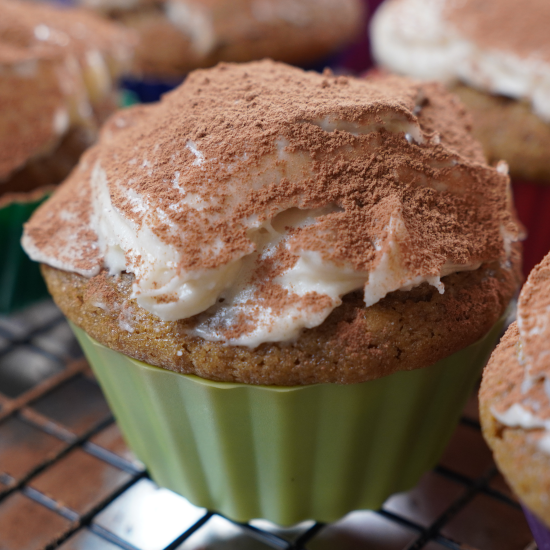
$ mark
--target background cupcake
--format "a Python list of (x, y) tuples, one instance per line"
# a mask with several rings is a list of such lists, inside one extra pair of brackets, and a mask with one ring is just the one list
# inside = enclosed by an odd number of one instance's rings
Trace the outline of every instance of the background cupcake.
[[(117, 106), (116, 81), (131, 59), (132, 39), (128, 31), (80, 10), (61, 10), (50, 7), (0, 0), (0, 225), (2, 237), (0, 248), (3, 260), (0, 276), (0, 311), (6, 311), (44, 294), (37, 268), (28, 262), (19, 245), (23, 223), (50, 187), (65, 178), (76, 163), (82, 151), (94, 141), (100, 124)], [(18, 281), (30, 283), (17, 288)]]
[(467, 0), (460, 2), (429, 0), (387, 0), (377, 12), (371, 27), (373, 53), (380, 65), (400, 74), (443, 81), (458, 95), (473, 115), (473, 132), (482, 143), (490, 163), (503, 159), (509, 164), (519, 216), (528, 229), (529, 237), (525, 245), (525, 267), (527, 273), (550, 250), (550, 227), (544, 212), (548, 208), (549, 190), (524, 180), (536, 180), (542, 184), (550, 181), (550, 44), (547, 31), (550, 14), (550, 4), (543, 0), (530, 0), (520, 3), (509, 0)]
[(197, 71), (158, 105), (134, 107), (109, 120), (98, 145), (87, 151), (77, 170), (27, 224), (23, 245), (33, 259), (40, 261), (54, 299), (70, 319), (129, 442), (157, 481), (196, 502), (240, 520), (261, 516), (287, 525), (310, 517), (328, 522), (355, 508), (376, 508), (393, 492), (410, 487), (436, 462), (501, 326), (500, 321), (517, 286), (517, 231), (509, 200), (507, 175), (485, 164), (480, 146), (470, 136), (463, 107), (437, 84), (420, 84), (396, 77), (362, 80), (304, 71), (267, 61)]
[(518, 320), (508, 330), (499, 346), (495, 351), (484, 373), (480, 394), (480, 412), (484, 436), (494, 453), (496, 462), (511, 487), (526, 506), (526, 515), (540, 549), (550, 548), (550, 398), (548, 392), (548, 382), (550, 375), (549, 353), (550, 265), (550, 256), (546, 256), (542, 262), (532, 271), (521, 292), (518, 304)]
[(139, 38), (133, 68), (133, 78), (125, 84), (137, 92), (143, 101), (157, 100), (159, 95), (179, 83), (190, 70), (212, 66), (221, 61), (243, 62), (266, 57), (302, 66), (329, 63), (329, 56), (340, 51), (359, 37), (365, 26), (365, 15), (362, 0), (133, 0), (129, 1), (109, 0), (81, 0), (80, 4), (97, 11), (134, 30)]

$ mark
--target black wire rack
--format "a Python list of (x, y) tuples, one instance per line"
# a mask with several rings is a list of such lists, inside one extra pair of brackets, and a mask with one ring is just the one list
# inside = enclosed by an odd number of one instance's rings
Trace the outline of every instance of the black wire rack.
[(15, 315), (0, 318), (0, 550), (186, 550), (211, 549), (406, 550), (474, 549), (479, 550), (537, 550), (519, 505), (494, 466), (490, 452), (481, 438), (475, 395), (471, 400), (448, 448), (437, 467), (423, 477), (415, 489), (390, 497), (379, 511), (356, 511), (330, 525), (308, 521), (286, 530), (259, 519), (246, 524), (236, 523), (214, 512), (195, 507), (184, 498), (151, 482), (142, 464), (128, 450), (100, 390), (64, 318), (52, 302), (46, 301)]

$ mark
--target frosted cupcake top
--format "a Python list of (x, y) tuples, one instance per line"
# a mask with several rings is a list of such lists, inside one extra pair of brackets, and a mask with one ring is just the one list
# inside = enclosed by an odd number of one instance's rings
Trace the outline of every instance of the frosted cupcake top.
[(517, 380), (513, 388), (499, 403), (498, 409), (491, 410), (498, 422), (510, 427), (518, 427), (530, 430), (534, 429), (540, 432), (537, 447), (545, 453), (550, 454), (550, 255), (547, 255), (541, 263), (533, 269), (520, 294), (517, 320), (519, 339), (516, 349), (518, 362), (523, 368), (523, 378)]
[(366, 307), (375, 303), (390, 292), (428, 282), (444, 293), (443, 275), (477, 268), (484, 262), (499, 260), (505, 265), (517, 231), (511, 213), (505, 164), (493, 169), (486, 164), (480, 147), (470, 136), (468, 119), (461, 105), (437, 84), (423, 84), (393, 76), (361, 80), (309, 72), (268, 61), (239, 65), (225, 64), (192, 73), (183, 85), (163, 98), (160, 104), (134, 107), (113, 117), (103, 131), (99, 143), (86, 153), (73, 174), (27, 224), (22, 244), (33, 259), (90, 278), (106, 268), (113, 276), (124, 270), (135, 275), (133, 291), (138, 304), (166, 322), (201, 315), (194, 332), (205, 339), (255, 347), (262, 342), (291, 340), (304, 328), (317, 326), (340, 304), (342, 295), (363, 288)]
[[(265, 24), (286, 24), (292, 28), (307, 29), (320, 23), (349, 27), (349, 21), (362, 21), (362, 4), (360, 0), (78, 0), (80, 5), (104, 12), (129, 11), (143, 9), (156, 5), (162, 8), (168, 20), (190, 40), (192, 51), (197, 55), (206, 57), (219, 48), (236, 41), (248, 39), (262, 31)], [(350, 30), (356, 31), (352, 26)]]
[(48, 153), (73, 124), (86, 125), (91, 123), (94, 105), (100, 104), (114, 88), (113, 78), (129, 63), (133, 46), (131, 33), (98, 17), (80, 10), (64, 10), (32, 3), (0, 0), (0, 191), (2, 181), (30, 158)]
[(516, 0), (387, 0), (377, 12), (372, 23), (371, 36), (374, 55), (379, 63), (393, 71), (411, 76), (450, 82), (458, 80), (485, 91), (530, 101), (537, 115), (550, 122), (550, 42), (547, 35), (550, 22), (550, 3), (546, 0), (527, 0), (520, 2)]

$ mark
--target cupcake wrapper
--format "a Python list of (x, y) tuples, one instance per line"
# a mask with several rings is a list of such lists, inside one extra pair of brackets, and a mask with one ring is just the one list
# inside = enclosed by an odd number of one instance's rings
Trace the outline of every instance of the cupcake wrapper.
[(512, 186), (515, 206), (519, 218), (527, 230), (527, 237), (523, 244), (523, 272), (526, 277), (535, 265), (539, 263), (550, 250), (550, 218), (547, 214), (550, 209), (550, 185), (522, 180), (512, 180)]
[(184, 375), (145, 364), (102, 346), (77, 327), (73, 328), (104, 391), (127, 442), (146, 466), (155, 482), (184, 496), (196, 505), (216, 510), (235, 520), (247, 521), (253, 518), (264, 518), (281, 525), (289, 525), (308, 519), (330, 522), (355, 509), (378, 509), (391, 493), (409, 489), (436, 463), (454, 429), (464, 404), (502, 328), (502, 320), (479, 342), (427, 368), (398, 373), (376, 380), (354, 385), (325, 384), (288, 387), (272, 387), (208, 381), (192, 375)]
[(523, 510), (532, 533), (539, 550), (550, 550), (550, 529), (534, 514), (526, 507), (522, 505)]
[(23, 250), (20, 243), (23, 229), (23, 223), (27, 221), (35, 209), (46, 199), (48, 195), (44, 194), (38, 198), (28, 200), (9, 202), (0, 208), (0, 313), (7, 313), (23, 307), (41, 299), (48, 297), (48, 293), (39, 269), (39, 264), (30, 260)]

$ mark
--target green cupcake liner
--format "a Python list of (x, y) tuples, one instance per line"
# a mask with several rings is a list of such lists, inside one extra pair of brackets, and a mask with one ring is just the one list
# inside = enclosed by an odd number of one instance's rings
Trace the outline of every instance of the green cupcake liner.
[(215, 510), (239, 522), (261, 517), (282, 525), (294, 524), (309, 518), (330, 523), (354, 509), (378, 509), (391, 494), (412, 488), (424, 473), (435, 465), (451, 436), (462, 409), (504, 325), (501, 319), (484, 338), (475, 344), (427, 368), (393, 374), (383, 378), (355, 385), (318, 385), (287, 387), (258, 386), (210, 381), (148, 365), (101, 345), (77, 327), (73, 328), (98, 379), (128, 444), (145, 464), (155, 482), (182, 495), (198, 506)]
[(22, 248), (20, 242), (23, 230), (23, 225), (30, 217), (34, 210), (49, 196), (48, 192), (37, 196), (33, 194), (29, 200), (15, 200), (0, 207), (0, 313), (8, 313), (49, 296), (39, 268), (39, 264), (30, 260)]

